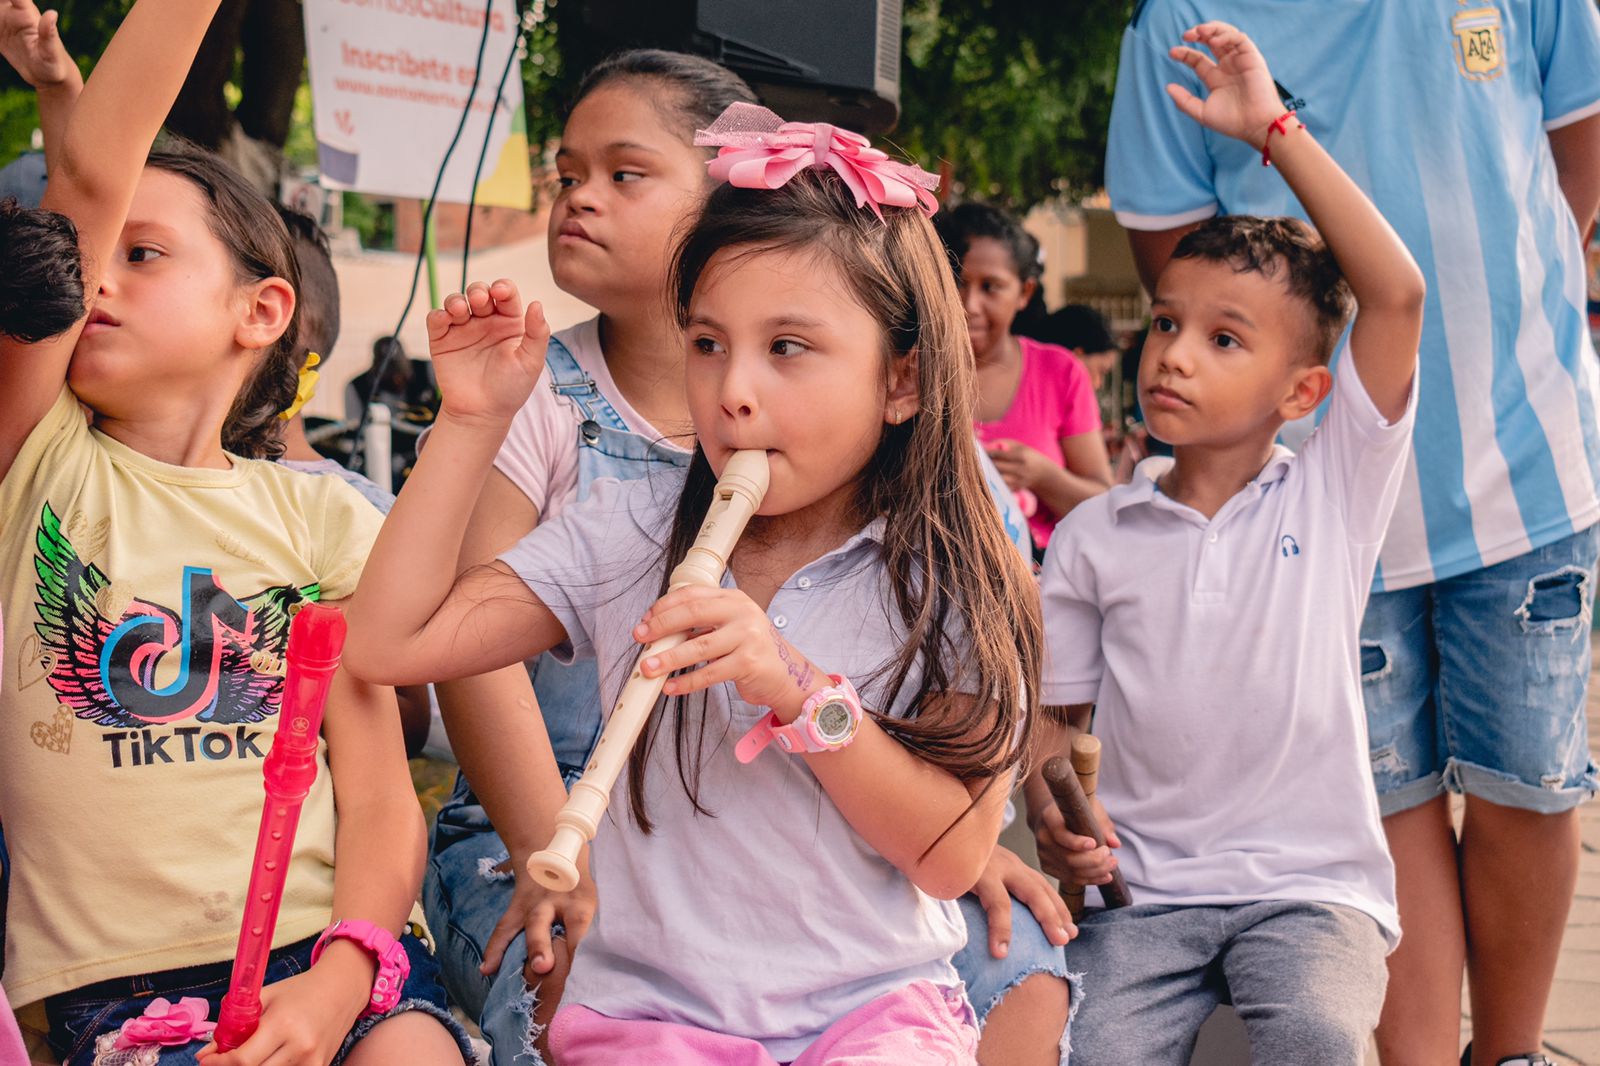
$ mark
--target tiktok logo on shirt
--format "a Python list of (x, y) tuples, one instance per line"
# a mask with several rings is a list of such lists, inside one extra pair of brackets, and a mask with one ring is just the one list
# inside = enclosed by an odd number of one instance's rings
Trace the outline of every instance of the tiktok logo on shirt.
[(265, 757), (258, 741), (263, 731), (246, 728), (278, 714), (290, 619), (299, 606), (318, 598), (320, 586), (277, 586), (238, 600), (221, 587), (210, 568), (184, 566), (178, 583), (182, 606), (178, 612), (153, 602), (117, 595), (108, 574), (80, 558), (48, 504), (41, 519), (35, 568), (38, 575), (35, 630), (53, 666), (47, 677), (59, 703), (77, 717), (113, 731), (102, 735), (112, 767), (165, 765)]
[(101, 740), (108, 745), (112, 768), (121, 768), (125, 763), (133, 766), (166, 764), (253, 758), (262, 759), (266, 754), (258, 744), (263, 732), (236, 725), (233, 730), (203, 730), (197, 726), (180, 726), (163, 735), (150, 729), (109, 732), (101, 735)]

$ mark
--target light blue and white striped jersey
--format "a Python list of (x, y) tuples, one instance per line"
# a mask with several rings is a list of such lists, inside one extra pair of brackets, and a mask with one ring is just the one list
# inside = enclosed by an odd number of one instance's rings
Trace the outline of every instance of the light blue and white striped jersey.
[(1600, 435), (1595, 424), (1600, 375), (1585, 319), (1584, 271), (1577, 228), (1560, 188), (1546, 132), (1600, 112), (1600, 11), (1592, 0), (1149, 0), (1138, 5), (1123, 41), (1107, 163), (1107, 185), (1117, 217), (1129, 229), (1164, 230), (1223, 213), (1305, 216), (1284, 183), (1247, 144), (1207, 131), (1181, 114), (1164, 91), (1170, 81), (1204, 92), (1190, 70), (1167, 57), (1185, 29), (1210, 18), (1233, 22), (1257, 41), (1289, 105), (1374, 201), (1405, 242), (1428, 278), (1414, 453), (1382, 554), (1375, 587), (1381, 590), (1415, 586), (1496, 564), (1600, 521)]

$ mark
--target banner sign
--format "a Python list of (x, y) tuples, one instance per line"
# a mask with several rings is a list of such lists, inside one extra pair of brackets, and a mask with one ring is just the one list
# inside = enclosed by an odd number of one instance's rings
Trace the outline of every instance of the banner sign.
[[(426, 199), (468, 99), (486, 6), (482, 0), (303, 0), (316, 137), (322, 181), (327, 187), (390, 196)], [(490, 140), (476, 195), (477, 203), (529, 208), (532, 193), (520, 68), (513, 68), (498, 102), (493, 97), (499, 76), (517, 40), (518, 22), (513, 0), (493, 0), (480, 80), (470, 115), (440, 188), (440, 201), (468, 202), (472, 177), (487, 131)]]

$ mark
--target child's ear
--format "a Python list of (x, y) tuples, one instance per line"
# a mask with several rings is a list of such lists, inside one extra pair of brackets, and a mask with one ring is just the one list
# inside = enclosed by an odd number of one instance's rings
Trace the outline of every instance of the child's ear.
[(258, 351), (269, 347), (280, 338), (291, 322), (296, 304), (296, 295), (293, 288), (284, 278), (272, 277), (246, 286), (242, 294), (246, 302), (243, 315), (236, 330), (235, 340), (240, 347), (249, 351)]
[(1017, 305), (1017, 309), (1019, 313), (1028, 307), (1039, 287), (1039, 281), (1035, 279), (1027, 279), (1022, 281), (1021, 293)]
[(1280, 414), (1289, 422), (1310, 414), (1316, 410), (1331, 391), (1333, 381), (1331, 371), (1327, 366), (1317, 365), (1301, 368), (1295, 372), (1289, 394), (1280, 406)]
[(885, 399), (884, 422), (897, 425), (906, 421), (918, 412), (920, 405), (919, 352), (914, 349), (903, 358), (895, 359), (890, 362), (888, 386)]

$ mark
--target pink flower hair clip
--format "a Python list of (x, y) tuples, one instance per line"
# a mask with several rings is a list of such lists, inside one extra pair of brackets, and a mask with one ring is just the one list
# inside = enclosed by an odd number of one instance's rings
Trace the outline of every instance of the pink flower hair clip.
[(932, 192), (938, 187), (939, 177), (913, 165), (895, 161), (882, 151), (871, 147), (866, 136), (825, 123), (786, 122), (767, 108), (740, 102), (731, 104), (710, 127), (696, 133), (694, 145), (721, 147), (718, 156), (707, 164), (713, 178), (741, 188), (778, 189), (805, 168), (832, 168), (855, 196), (857, 207), (868, 206), (881, 221), (881, 206), (918, 207), (931, 217), (939, 206)]

